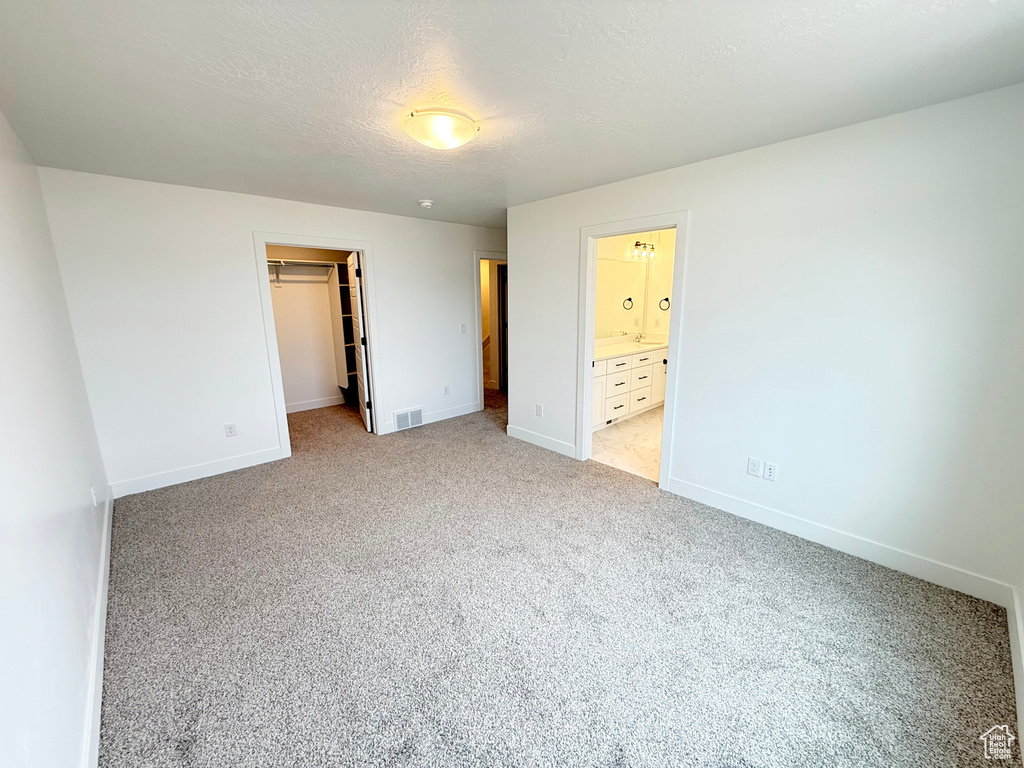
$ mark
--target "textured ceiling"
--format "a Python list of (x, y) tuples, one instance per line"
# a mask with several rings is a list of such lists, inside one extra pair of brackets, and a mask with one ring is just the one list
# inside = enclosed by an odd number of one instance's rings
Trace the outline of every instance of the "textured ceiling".
[[(350, 2), (339, 0), (5, 0), (0, 6), (0, 107), (38, 164), (57, 167), (461, 222), (502, 226), (506, 207), (1019, 82), (1024, 78), (1024, 0), (684, 0), (656, 2), (636, 0), (369, 0)], [(399, 126), (406, 109), (448, 103), (475, 116), (483, 124), (478, 139), (451, 153), (429, 150), (406, 137)], [(416, 206), (421, 197), (437, 201), (430, 211)]]

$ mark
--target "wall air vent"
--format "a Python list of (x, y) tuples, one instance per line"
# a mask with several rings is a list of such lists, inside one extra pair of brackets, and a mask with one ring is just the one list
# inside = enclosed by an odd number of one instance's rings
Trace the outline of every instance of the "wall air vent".
[(422, 407), (400, 412), (394, 412), (394, 422), (396, 431), (400, 431), (415, 427), (423, 424), (423, 418)]

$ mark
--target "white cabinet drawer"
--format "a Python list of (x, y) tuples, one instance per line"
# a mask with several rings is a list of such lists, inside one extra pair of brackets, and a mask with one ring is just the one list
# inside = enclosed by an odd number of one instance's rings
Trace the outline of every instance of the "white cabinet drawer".
[(646, 365), (652, 364), (656, 360), (661, 360), (664, 356), (664, 350), (654, 351), (637, 353), (631, 356), (631, 367), (635, 368)]
[(625, 416), (629, 413), (629, 394), (625, 393), (619, 396), (610, 397), (605, 400), (605, 420), (607, 421)]
[(610, 374), (614, 372), (626, 370), (630, 369), (631, 365), (631, 360), (629, 356), (613, 358), (607, 360), (607, 373)]
[(649, 364), (641, 367), (633, 368), (630, 372), (631, 381), (630, 390), (634, 390), (639, 388), (652, 386), (653, 380), (653, 366)]
[(606, 397), (611, 397), (626, 393), (631, 389), (630, 384), (630, 371), (619, 371), (621, 372), (611, 373), (606, 377)]
[(598, 360), (594, 361), (593, 368), (593, 375), (595, 379), (600, 376), (604, 376), (607, 372), (607, 360)]
[(629, 412), (632, 413), (649, 407), (652, 403), (651, 399), (652, 395), (652, 388), (650, 386), (635, 390), (629, 393)]

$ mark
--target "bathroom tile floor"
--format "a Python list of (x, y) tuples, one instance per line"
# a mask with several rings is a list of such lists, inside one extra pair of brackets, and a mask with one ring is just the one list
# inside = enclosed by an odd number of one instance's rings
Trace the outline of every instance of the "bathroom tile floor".
[(596, 461), (657, 482), (659, 477), (663, 415), (663, 406), (651, 410), (595, 432), (593, 436), (591, 458)]

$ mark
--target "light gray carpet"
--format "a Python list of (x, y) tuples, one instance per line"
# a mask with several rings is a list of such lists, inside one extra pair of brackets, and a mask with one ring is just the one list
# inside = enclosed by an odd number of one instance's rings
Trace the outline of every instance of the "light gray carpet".
[(293, 459), (118, 500), (115, 507), (102, 717), (101, 766), (708, 766), (742, 768), (777, 766), (985, 766), (978, 736), (994, 724), (1016, 725), (1005, 611), (996, 607), (659, 491), (651, 482), (592, 462), (580, 463), (506, 437), (502, 411), (487, 411), (381, 438), (366, 434), (351, 411), (339, 406), (290, 416)]

